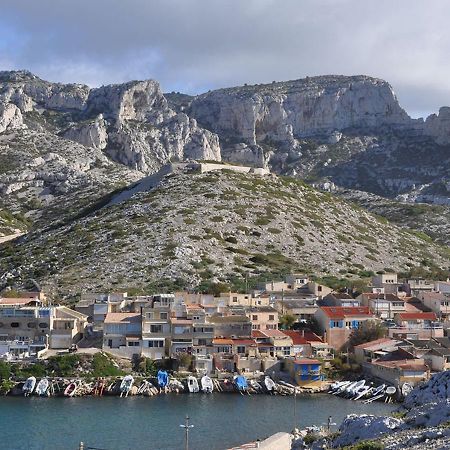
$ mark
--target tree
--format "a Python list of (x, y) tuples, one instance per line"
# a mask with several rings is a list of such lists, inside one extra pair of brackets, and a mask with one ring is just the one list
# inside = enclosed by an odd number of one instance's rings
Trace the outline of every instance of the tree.
[(286, 314), (282, 316), (281, 316), (279, 320), (279, 322), (281, 326), (282, 329), (292, 329), (296, 321), (297, 320), (295, 316), (291, 314)]
[(372, 341), (386, 336), (387, 329), (380, 322), (372, 320), (362, 322), (359, 328), (353, 330), (349, 340), (349, 346), (352, 348), (360, 344)]

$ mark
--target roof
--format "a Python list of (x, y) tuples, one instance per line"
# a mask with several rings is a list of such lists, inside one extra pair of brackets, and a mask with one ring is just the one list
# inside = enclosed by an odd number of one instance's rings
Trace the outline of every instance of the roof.
[(381, 338), (375, 340), (357, 345), (353, 348), (358, 349), (368, 349), (373, 347), (377, 348), (381, 346), (385, 346), (387, 344), (395, 345), (396, 341), (392, 339), (388, 338)]
[(259, 330), (252, 330), (252, 337), (255, 338), (265, 338), (268, 336)]
[(213, 344), (222, 345), (232, 345), (233, 343), (232, 339), (218, 338), (214, 338), (212, 341)]
[(141, 318), (141, 314), (139, 313), (107, 313), (107, 314), (104, 321), (106, 323), (123, 323), (140, 322)]
[(232, 344), (235, 345), (248, 345), (255, 346), (256, 344), (256, 342), (254, 340), (250, 339), (237, 339), (233, 338), (232, 340)]
[(246, 307), (246, 311), (250, 313), (278, 313), (278, 311), (274, 308), (270, 306), (255, 306), (247, 308)]
[(401, 320), (436, 320), (436, 314), (433, 312), (406, 312), (404, 313), (399, 313), (398, 316)]
[(394, 294), (390, 293), (385, 294), (383, 293), (364, 293), (363, 295), (367, 297), (369, 299), (377, 299), (381, 300), (390, 301), (402, 302), (405, 301)]
[(314, 359), (303, 358), (301, 359), (295, 359), (294, 362), (295, 364), (299, 364), (303, 365), (308, 364), (321, 364), (321, 361)]
[(411, 362), (407, 360), (387, 361), (381, 361), (377, 360), (377, 361), (372, 362), (372, 364), (379, 365), (384, 367), (393, 368), (398, 368), (403, 370), (418, 371), (424, 371), (422, 372), (428, 371), (428, 367), (422, 363), (412, 364), (411, 363)]
[(358, 316), (366, 316), (373, 317), (373, 315), (370, 311), (369, 307), (336, 307), (320, 307), (319, 309), (323, 311), (329, 318), (334, 319), (344, 319), (345, 317)]
[(23, 298), (0, 298), (0, 306), (6, 306), (23, 305), (27, 305), (27, 304), (36, 302), (41, 303), (39, 299), (33, 298), (27, 298), (21, 297)]
[(346, 293), (334, 292), (328, 295), (325, 297), (332, 296), (337, 299), (353, 299), (353, 298), (350, 294)]
[(289, 330), (283, 330), (282, 332), (286, 335), (290, 337), (292, 340), (294, 345), (298, 345), (307, 344), (310, 342), (323, 342), (321, 338), (314, 333), (308, 330), (301, 331)]
[(262, 333), (266, 335), (268, 337), (280, 338), (284, 338), (288, 337), (286, 334), (279, 330), (263, 330)]

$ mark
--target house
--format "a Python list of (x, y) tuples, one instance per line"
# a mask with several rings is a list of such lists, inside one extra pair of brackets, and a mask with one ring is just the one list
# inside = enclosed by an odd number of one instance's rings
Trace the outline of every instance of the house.
[(398, 282), (398, 277), (396, 273), (383, 273), (372, 277), (372, 287), (373, 293), (379, 293), (392, 294), (396, 295), (404, 290), (403, 283)]
[(442, 347), (438, 347), (428, 350), (423, 356), (424, 360), (433, 371), (443, 371), (450, 370), (450, 349)]
[(446, 293), (450, 293), (450, 281), (448, 280), (446, 281), (438, 281), (434, 283), (434, 290), (437, 292)]
[(346, 293), (332, 292), (321, 299), (317, 302), (319, 306), (331, 306), (352, 307), (356, 307), (361, 306), (361, 302), (360, 298), (354, 299), (350, 294)]
[(434, 291), (434, 284), (428, 281), (423, 278), (413, 278), (407, 280), (406, 284), (407, 288), (406, 290), (408, 295), (413, 296), (420, 296), (422, 293)]
[(293, 355), (293, 342), (291, 337), (279, 330), (265, 330), (263, 331), (257, 330), (252, 331), (252, 338), (254, 338), (257, 344), (259, 353), (264, 356), (279, 357), (287, 357)]
[(246, 294), (234, 293), (231, 292), (227, 293), (220, 293), (219, 301), (223, 302), (228, 306), (232, 307), (235, 306), (252, 307), (265, 306), (269, 306), (270, 298), (267, 296), (258, 296), (254, 297), (250, 294)]
[(332, 347), (337, 350), (343, 348), (348, 341), (353, 330), (359, 328), (362, 323), (369, 320), (375, 320), (375, 318), (368, 307), (319, 307), (315, 313), (315, 317), (324, 335), (325, 341)]
[(389, 337), (400, 339), (427, 339), (437, 337), (443, 337), (443, 327), (441, 323), (437, 322), (436, 314), (433, 312), (416, 312), (412, 313), (406, 312), (404, 313), (397, 313), (394, 317), (396, 326), (388, 328)]
[(275, 308), (268, 306), (263, 307), (254, 307), (246, 308), (246, 313), (247, 317), (251, 320), (252, 326), (252, 330), (274, 330), (278, 329), (278, 312)]
[(211, 324), (214, 328), (214, 337), (233, 337), (250, 338), (252, 329), (252, 324), (250, 320), (247, 316), (242, 314), (243, 315), (229, 315), (225, 316), (219, 315), (212, 315), (206, 319), (206, 323)]
[(318, 336), (309, 330), (282, 330), (282, 332), (290, 337), (293, 343), (292, 352), (295, 357), (318, 357), (328, 359), (333, 356), (333, 349)]
[(303, 288), (308, 284), (310, 280), (308, 276), (304, 274), (296, 273), (292, 274), (290, 274), (285, 277), (285, 280), (288, 286), (288, 289), (295, 290), (297, 290)]
[(193, 320), (186, 318), (180, 318), (172, 317), (170, 321), (171, 321), (171, 343), (170, 354), (175, 355), (178, 353), (192, 353), (193, 349)]
[(285, 365), (286, 371), (290, 374), (291, 378), (300, 386), (308, 385), (314, 382), (319, 382), (323, 380), (323, 377), (321, 373), (321, 361), (316, 359), (306, 358), (298, 358), (294, 359), (285, 359)]
[(396, 295), (391, 293), (362, 293), (358, 298), (363, 306), (368, 306), (373, 313), (378, 317), (385, 319), (392, 319), (396, 313), (403, 312), (406, 310), (405, 304), (405, 300), (400, 298)]
[(301, 298), (297, 298), (277, 299), (274, 306), (278, 310), (279, 314), (284, 315), (286, 314), (295, 316), (297, 318), (297, 322), (308, 321), (312, 319), (318, 307), (315, 297), (309, 297), (305, 298), (303, 297)]
[(371, 361), (387, 354), (388, 353), (398, 349), (398, 346), (404, 341), (388, 338), (381, 338), (372, 341), (360, 344), (354, 347), (354, 352), (356, 359), (360, 362), (367, 361)]
[(142, 337), (141, 324), (141, 314), (132, 312), (125, 313), (120, 312), (118, 313), (108, 313), (104, 321), (103, 350), (113, 353), (120, 354), (121, 356), (130, 357), (134, 354), (141, 354), (142, 346), (141, 335)]
[(450, 293), (438, 292), (424, 292), (419, 295), (419, 299), (423, 302), (423, 304), (429, 308), (440, 318), (445, 321), (450, 319)]
[(27, 299), (26, 306), (14, 305), (7, 307), (4, 302), (0, 310), (0, 337), (1, 347), (0, 354), (9, 353), (18, 356), (26, 356), (35, 355), (39, 356), (40, 352), (48, 348), (57, 349), (69, 348), (73, 344), (79, 341), (83, 337), (88, 317), (64, 306), (43, 307), (38, 305), (30, 307), (30, 303), (41, 303), (36, 300)]
[(161, 303), (160, 298), (154, 297), (148, 306), (142, 307), (141, 312), (142, 347), (142, 355), (155, 360), (164, 358), (169, 355), (172, 334), (171, 332), (170, 313), (170, 303)]

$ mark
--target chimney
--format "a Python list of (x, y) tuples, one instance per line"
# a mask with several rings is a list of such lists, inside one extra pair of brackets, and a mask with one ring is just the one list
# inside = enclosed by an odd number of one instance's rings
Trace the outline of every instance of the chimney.
[(306, 336), (305, 335), (305, 331), (303, 329), (302, 331), (302, 337)]

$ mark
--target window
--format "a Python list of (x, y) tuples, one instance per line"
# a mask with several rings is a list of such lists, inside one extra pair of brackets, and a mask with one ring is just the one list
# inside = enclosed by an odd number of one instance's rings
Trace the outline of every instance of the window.
[(154, 341), (148, 341), (148, 347), (153, 348), (162, 348), (164, 345), (164, 341), (160, 340)]
[(43, 322), (39, 323), (39, 328), (48, 328), (48, 324)]
[(146, 313), (146, 318), (149, 319), (153, 319), (154, 315), (154, 314), (153, 312), (150, 312)]
[(331, 328), (339, 327), (339, 321), (331, 321)]
[(269, 315), (269, 321), (274, 321), (275, 320), (274, 317), (276, 316), (272, 315)]
[(168, 316), (168, 313), (166, 312), (161, 312), (160, 314), (160, 318), (163, 320), (167, 320)]
[(140, 345), (139, 341), (131, 341), (133, 342), (128, 342), (128, 346), (131, 347), (138, 347)]
[(153, 333), (161, 333), (162, 331), (162, 325), (158, 324), (154, 324), (150, 325), (150, 332)]
[(205, 346), (206, 344), (206, 339), (198, 339), (198, 345), (200, 345)]
[(232, 298), (232, 301), (236, 303), (238, 300), (238, 299), (236, 296)]
[(318, 292), (322, 292), (322, 287), (320, 284), (318, 287)]
[(246, 346), (237, 346), (237, 352), (238, 354), (242, 354), (245, 353), (246, 348), (244, 347)]
[(345, 324), (345, 326), (351, 328), (352, 323), (350, 322), (352, 321), (346, 321)]
[(12, 322), (11, 325), (12, 328), (17, 328), (21, 325), (17, 322)]
[(258, 315), (252, 315), (252, 320), (257, 321), (258, 319)]
[(255, 330), (259, 330), (260, 328), (260, 324), (252, 324), (252, 329)]

